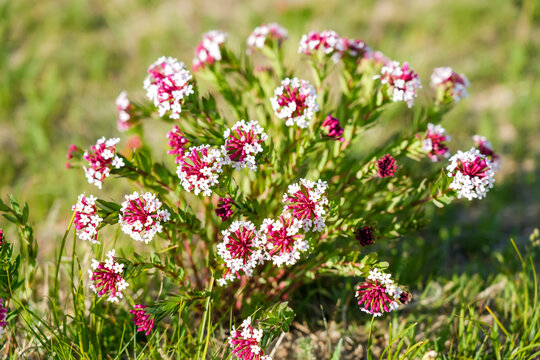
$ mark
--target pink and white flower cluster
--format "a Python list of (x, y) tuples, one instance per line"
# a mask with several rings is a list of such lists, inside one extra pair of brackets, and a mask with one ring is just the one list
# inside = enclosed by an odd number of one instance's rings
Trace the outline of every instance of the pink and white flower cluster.
[[(203, 145), (189, 148), (189, 150), (185, 151), (182, 157), (177, 157), (178, 162), (177, 173), (185, 190), (192, 191), (197, 195), (202, 192), (204, 196), (211, 196), (212, 190), (219, 182), (219, 174), (223, 171), (222, 166), (231, 164), (236, 169), (241, 169), (246, 167), (250, 170), (257, 171), (256, 156), (263, 151), (261, 144), (269, 138), (257, 121), (249, 121), (241, 120), (234, 125), (231, 129), (227, 129), (224, 133), (225, 144), (221, 146), (221, 151), (208, 145)], [(182, 145), (173, 144), (178, 148), (178, 153)], [(180, 136), (176, 132), (170, 136)]]
[(222, 61), (221, 47), (225, 42), (227, 35), (226, 33), (218, 30), (213, 30), (203, 34), (203, 39), (198, 45), (195, 50), (195, 56), (193, 60), (193, 71), (197, 71), (203, 68), (207, 65), (211, 65), (218, 61)]
[(92, 146), (90, 151), (85, 151), (83, 157), (83, 158), (89, 162), (89, 167), (83, 167), (89, 183), (96, 185), (97, 187), (101, 189), (103, 180), (109, 176), (112, 168), (119, 169), (125, 165), (123, 160), (116, 155), (116, 146), (120, 140), (119, 138), (115, 138), (107, 139), (104, 136), (97, 141), (96, 145)]
[(235, 277), (239, 278), (242, 271), (248, 278), (252, 276), (253, 270), (256, 266), (263, 263), (266, 257), (265, 250), (265, 238), (261, 237), (254, 224), (249, 221), (234, 221), (228, 229), (222, 231), (223, 241), (217, 245), (218, 255), (224, 260), (227, 270), (222, 279), (217, 280), (222, 287), (228, 281), (234, 281)]
[(414, 101), (417, 96), (417, 89), (421, 88), (421, 84), (417, 74), (410, 68), (407, 62), (404, 62), (402, 66), (398, 61), (393, 61), (385, 64), (381, 70), (381, 75), (376, 76), (375, 78), (380, 80), (382, 84), (388, 86), (388, 92), (393, 102), (397, 102), (402, 101), (407, 102), (409, 109), (414, 103)]
[(81, 240), (85, 240), (94, 243), (98, 243), (97, 239), (98, 233), (97, 229), (103, 220), (97, 213), (96, 202), (97, 198), (93, 196), (86, 197), (85, 194), (80, 194), (77, 203), (72, 206), (72, 208), (75, 212), (73, 223), (75, 227), (77, 235)]
[(242, 169), (246, 167), (250, 170), (257, 171), (256, 158), (257, 154), (263, 151), (261, 143), (267, 140), (268, 137), (263, 128), (259, 126), (257, 121), (246, 122), (245, 120), (241, 120), (234, 125), (231, 129), (227, 129), (224, 133), (225, 143), (222, 147), (223, 160), (224, 164), (228, 164), (232, 163), (233, 168), (238, 169)]
[(287, 78), (282, 81), (280, 86), (274, 90), (274, 97), (270, 99), (274, 111), (277, 117), (284, 120), (287, 126), (292, 126), (296, 124), (301, 128), (307, 128), (315, 112), (319, 111), (319, 106), (317, 102), (317, 95), (315, 89), (310, 85), (308, 81), (295, 78)]
[(133, 106), (130, 102), (127, 96), (127, 91), (122, 91), (118, 96), (115, 101), (117, 109), (117, 127), (119, 131), (126, 131), (135, 125), (136, 121), (135, 117), (133, 115)]
[(390, 312), (398, 308), (400, 299), (403, 292), (401, 288), (391, 279), (391, 275), (382, 272), (376, 269), (371, 269), (365, 282), (359, 284), (355, 295), (358, 300), (358, 304), (361, 310), (374, 316), (380, 316), (384, 313)]
[(450, 155), (449, 149), (447, 144), (451, 139), (449, 135), (447, 135), (445, 130), (442, 126), (429, 123), (427, 132), (422, 143), (422, 148), (428, 155), (433, 162), (437, 162), (440, 161), (441, 157), (448, 158)]
[(345, 56), (349, 56), (353, 58), (362, 57), (367, 50), (367, 46), (363, 40), (355, 39), (350, 39), (341, 36), (333, 30), (325, 30), (321, 32), (310, 32), (302, 36), (299, 44), (298, 53), (308, 55), (314, 55), (318, 52), (326, 56), (330, 56), (333, 62), (337, 63)]
[(334, 63), (336, 63), (341, 59), (343, 54), (347, 49), (346, 40), (338, 35), (334, 30), (325, 30), (321, 32), (309, 32), (308, 34), (304, 34), (301, 39), (299, 44), (298, 53), (308, 55), (313, 55), (319, 51), (325, 55), (330, 55)]
[(148, 97), (158, 109), (159, 115), (164, 116), (168, 111), (170, 119), (178, 119), (182, 109), (184, 98), (194, 93), (193, 89), (193, 85), (188, 82), (192, 79), (192, 76), (183, 63), (172, 57), (161, 57), (149, 67), (148, 71), (149, 75), (144, 79), (144, 88)]
[(473, 135), (473, 139), (475, 146), (481, 154), (485, 155), (492, 163), (493, 167), (493, 171), (498, 171), (500, 168), (500, 157), (494, 150), (492, 144), (488, 141), (486, 137), (479, 135)]
[(294, 265), (300, 258), (301, 254), (309, 249), (309, 244), (301, 230), (305, 231), (322, 232), (325, 226), (324, 216), (327, 210), (328, 201), (326, 195), (327, 183), (320, 180), (316, 183), (302, 178), (299, 183), (289, 185), (288, 192), (284, 194), (283, 199), (284, 204), (281, 216), (277, 219), (265, 219), (257, 232), (254, 223), (242, 221), (234, 221), (230, 227), (222, 232), (224, 239), (217, 247), (218, 253), (224, 261), (227, 268), (222, 278), (217, 281), (221, 286), (241, 276), (240, 271), (249, 277), (253, 275), (253, 269), (258, 265), (270, 259), (275, 266)]
[(299, 183), (289, 185), (288, 190), (283, 196), (284, 209), (282, 215), (287, 218), (291, 217), (299, 221), (302, 228), (306, 231), (322, 232), (325, 227), (325, 221), (324, 217), (328, 203), (326, 196), (327, 182), (319, 179), (318, 182), (313, 182), (306, 179), (300, 179)]
[(458, 199), (463, 197), (471, 200), (476, 198), (481, 199), (485, 197), (489, 189), (493, 187), (494, 179), (494, 174), (491, 161), (477, 149), (473, 148), (465, 152), (459, 151), (449, 159), (450, 164), (447, 166), (448, 176), (452, 178), (452, 183), (448, 186), (457, 192)]
[(210, 148), (210, 145), (202, 145), (195, 147), (190, 147), (185, 153), (177, 169), (177, 173), (185, 190), (191, 192), (192, 190), (196, 196), (202, 192), (204, 196), (211, 196), (212, 192), (211, 188), (218, 184), (219, 175), (222, 171), (223, 160), (221, 156), (221, 152), (218, 149)]
[(228, 339), (229, 346), (233, 349), (232, 353), (236, 355), (239, 359), (246, 360), (272, 360), (270, 356), (264, 355), (263, 351), (260, 345), (263, 334), (263, 329), (254, 329), (251, 325), (251, 317), (249, 317), (243, 321), (239, 329), (233, 328), (230, 336)]
[(107, 300), (111, 302), (118, 302), (123, 296), (122, 291), (128, 287), (129, 285), (122, 277), (124, 265), (116, 262), (115, 257), (115, 250), (113, 249), (107, 253), (105, 262), (100, 262), (94, 259), (92, 261), (92, 270), (88, 270), (89, 276), (91, 281), (90, 288), (100, 297), (104, 295), (108, 295)]
[(287, 218), (281, 215), (278, 220), (269, 219), (265, 219), (260, 228), (260, 234), (265, 237), (266, 249), (269, 259), (278, 267), (284, 264), (288, 266), (293, 265), (299, 260), (301, 254), (309, 249), (309, 244), (305, 239), (305, 235), (300, 232), (302, 225), (302, 221), (292, 217)]
[(170, 139), (168, 143), (171, 149), (168, 152), (169, 155), (176, 155), (175, 160), (175, 164), (179, 164), (184, 156), (185, 150), (186, 145), (188, 144), (188, 140), (184, 136), (184, 135), (180, 130), (177, 125), (174, 125), (173, 129), (167, 133), (167, 138)]
[(469, 82), (467, 78), (464, 74), (459, 74), (453, 71), (453, 69), (449, 67), (439, 67), (435, 68), (431, 76), (431, 87), (438, 91), (437, 92), (441, 91), (441, 95), (438, 94), (438, 99), (442, 98), (444, 99), (449, 98), (456, 102), (468, 96), (467, 89), (469, 86)]
[(347, 49), (346, 55), (354, 59), (364, 57), (369, 48), (366, 44), (364, 40), (356, 39), (350, 39), (342, 38), (345, 40)]
[(157, 233), (161, 233), (163, 230), (162, 222), (166, 222), (170, 219), (170, 214), (167, 209), (161, 209), (162, 205), (161, 201), (157, 199), (156, 195), (149, 192), (141, 195), (137, 192), (125, 196), (126, 201), (123, 202), (120, 210), (119, 221), (123, 232), (132, 238), (137, 241), (143, 241), (148, 244), (154, 237)]
[(270, 23), (268, 24), (264, 24), (255, 28), (253, 32), (249, 36), (247, 40), (248, 53), (252, 53), (258, 48), (262, 48), (271, 44), (266, 43), (268, 39), (271, 43), (272, 41), (277, 40), (279, 46), (284, 40), (288, 39), (288, 34), (287, 30), (280, 25), (276, 23)]

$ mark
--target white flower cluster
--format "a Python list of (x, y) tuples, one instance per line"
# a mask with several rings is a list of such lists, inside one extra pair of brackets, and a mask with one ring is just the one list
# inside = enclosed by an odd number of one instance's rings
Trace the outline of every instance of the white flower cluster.
[(494, 179), (494, 174), (491, 161), (477, 149), (473, 148), (466, 152), (459, 151), (449, 159), (450, 164), (447, 167), (448, 175), (453, 180), (449, 187), (457, 192), (458, 199), (463, 197), (471, 200), (476, 198), (481, 199), (485, 197), (489, 189), (493, 187)]
[(133, 194), (125, 196), (126, 201), (123, 202), (120, 210), (119, 221), (123, 232), (132, 238), (137, 241), (143, 241), (147, 244), (152, 240), (157, 233), (161, 233), (163, 229), (161, 222), (168, 222), (170, 215), (167, 209), (161, 209), (162, 203), (157, 199), (156, 195), (149, 192), (141, 195), (136, 191)]
[(303, 35), (299, 44), (298, 53), (302, 54), (311, 55), (315, 52), (320, 50), (324, 55), (328, 55), (332, 54), (331, 58), (334, 63), (338, 63), (347, 49), (347, 44), (346, 39), (342, 38), (334, 30), (325, 30), (319, 33), (312, 32)]
[[(122, 274), (123, 270), (124, 264), (117, 263), (114, 259), (115, 255), (115, 250), (113, 249), (106, 254), (107, 259), (106, 259), (104, 264), (104, 268), (117, 274)], [(116, 295), (111, 294), (107, 300), (111, 302), (118, 302), (119, 298), (123, 297), (122, 291), (128, 287), (129, 285), (122, 277), (120, 281), (115, 281), (114, 283), (108, 285), (114, 285), (116, 289)], [(94, 272), (99, 268), (100, 262), (93, 258), (91, 267), (95, 271), (88, 270), (91, 280), (95, 276)], [(99, 291), (92, 282), (89, 287), (96, 293)]]
[[(396, 310), (399, 306), (398, 301), (403, 291), (400, 286), (396, 285), (396, 284), (391, 277), (391, 275), (378, 270), (379, 269), (372, 268), (369, 273), (367, 279), (373, 282), (378, 281), (378, 283), (384, 285), (386, 294), (394, 300), (388, 304), (388, 312)], [(377, 312), (372, 314), (376, 317), (383, 315), (381, 312)], [(360, 309), (365, 312), (371, 315), (370, 311), (366, 309), (361, 307)]]
[(322, 232), (326, 226), (324, 217), (328, 204), (328, 200), (326, 196), (327, 182), (320, 179), (315, 183), (315, 182), (302, 178), (299, 183), (292, 184), (288, 186), (288, 191), (283, 196), (284, 209), (282, 215), (288, 218), (292, 216), (300, 221), (305, 231)]
[(90, 167), (83, 167), (84, 171), (89, 183), (94, 185), (101, 189), (103, 180), (110, 175), (110, 169), (109, 164), (117, 170), (125, 165), (121, 157), (116, 156), (115, 149), (120, 140), (119, 138), (115, 138), (107, 139), (103, 137), (98, 140), (94, 149), (94, 154), (90, 154), (87, 150), (82, 157), (90, 162)]
[(265, 219), (260, 228), (260, 234), (266, 238), (265, 240), (269, 257), (275, 265), (279, 267), (284, 264), (288, 266), (293, 265), (300, 259), (301, 254), (309, 249), (309, 244), (301, 233), (302, 223), (300, 220), (293, 218), (286, 219), (282, 217), (281, 220)]
[(225, 145), (222, 146), (223, 160), (223, 164), (232, 164), (233, 168), (238, 169), (242, 169), (246, 167), (250, 170), (257, 171), (256, 162), (256, 155), (263, 151), (262, 147), (260, 143), (267, 140), (268, 137), (263, 128), (259, 126), (257, 121), (246, 122), (245, 120), (241, 120), (234, 125), (231, 129), (226, 129), (224, 133)]
[(409, 108), (412, 107), (417, 96), (417, 89), (421, 88), (421, 84), (416, 74), (409, 69), (407, 63), (404, 63), (403, 68), (400, 63), (396, 61), (392, 61), (385, 64), (381, 69), (382, 76), (375, 78), (380, 78), (382, 84), (388, 84), (391, 88), (393, 102), (397, 102), (401, 101), (406, 102)]
[(182, 185), (186, 191), (193, 191), (196, 196), (202, 192), (204, 196), (212, 196), (212, 187), (218, 184), (218, 174), (222, 172), (223, 158), (222, 160), (221, 153), (218, 149), (210, 148), (210, 145), (203, 145), (196, 147), (191, 147), (186, 151), (183, 159), (177, 168), (177, 175), (179, 176)]
[(95, 205), (97, 198), (93, 196), (86, 197), (85, 194), (80, 194), (77, 203), (72, 206), (72, 210), (76, 211), (74, 222), (76, 229), (77, 236), (82, 240), (89, 241), (93, 243), (99, 243), (96, 239), (98, 227), (103, 220), (97, 213), (96, 206)]
[(280, 25), (276, 23), (270, 23), (268, 24), (264, 24), (255, 28), (253, 32), (249, 36), (247, 40), (248, 52), (252, 51), (256, 48), (262, 48), (265, 46), (267, 38), (276, 39), (280, 42), (288, 38), (288, 33), (286, 29)]
[(194, 93), (192, 84), (188, 84), (192, 76), (183, 63), (172, 57), (166, 57), (162, 56), (148, 68), (149, 74), (145, 79), (143, 84), (147, 96), (154, 104), (158, 109), (159, 115), (163, 116), (170, 110), (169, 117), (173, 119), (179, 119), (179, 115), (182, 110), (181, 106), (183, 99), (189, 95)]
[(447, 86), (451, 87), (448, 89), (454, 101), (458, 101), (469, 96), (467, 90), (470, 84), (467, 78), (464, 74), (459, 74), (455, 73), (453, 69), (449, 67), (439, 67), (435, 68), (431, 76), (430, 83), (431, 87), (435, 89), (441, 86), (445, 87)]
[(241, 270), (249, 277), (253, 275), (253, 270), (258, 264), (262, 264), (267, 257), (265, 250), (265, 238), (260, 236), (254, 224), (249, 221), (234, 221), (229, 228), (222, 231), (223, 241), (217, 245), (218, 255), (224, 260), (225, 264), (229, 271), (224, 277), (218, 280), (218, 285), (223, 286), (228, 281), (233, 281)]
[(274, 97), (270, 99), (274, 111), (277, 117), (286, 120), (286, 126), (292, 126), (296, 123), (301, 128), (307, 128), (315, 112), (319, 112), (319, 106), (317, 102), (317, 95), (315, 89), (310, 85), (308, 81), (295, 78), (287, 78), (281, 81), (281, 85), (274, 90)]

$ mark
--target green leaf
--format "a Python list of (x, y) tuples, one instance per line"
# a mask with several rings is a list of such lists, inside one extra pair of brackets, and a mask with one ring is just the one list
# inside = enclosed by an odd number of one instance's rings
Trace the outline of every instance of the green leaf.
[(332, 355), (331, 360), (340, 360), (341, 356), (342, 347), (343, 343), (343, 338), (340, 338), (340, 339)]
[(98, 199), (96, 202), (99, 208), (103, 209), (104, 210), (108, 213), (112, 213), (120, 211), (121, 207), (121, 205), (113, 202), (109, 202), (104, 200)]

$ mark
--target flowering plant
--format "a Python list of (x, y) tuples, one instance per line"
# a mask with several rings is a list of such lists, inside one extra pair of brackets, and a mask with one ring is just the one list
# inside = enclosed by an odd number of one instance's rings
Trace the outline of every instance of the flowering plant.
[[(119, 128), (128, 134), (137, 132), (142, 143), (137, 149), (123, 150), (121, 139), (101, 139), (87, 151), (73, 145), (68, 153), (69, 169), (83, 168), (89, 181), (103, 191), (81, 196), (73, 207), (76, 234), (97, 257), (91, 264), (81, 264), (90, 273), (88, 286), (97, 293), (96, 305), (109, 312), (130, 311), (136, 331), (149, 336), (172, 329), (173, 335), (184, 331), (194, 338), (205, 338), (216, 323), (229, 329), (214, 350), (216, 355), (230, 353), (241, 359), (270, 359), (268, 344), (290, 325), (294, 312), (286, 303), (299, 287), (321, 277), (358, 277), (357, 297), (359, 309), (375, 317), (396, 309), (411, 299), (410, 293), (386, 272), (390, 264), (378, 260), (376, 249), (384, 256), (383, 245), (423, 226), (423, 209), (431, 203), (443, 207), (457, 198), (482, 199), (493, 185), (495, 152), (485, 138), (475, 137), (477, 148), (451, 156), (450, 138), (439, 124), (455, 102), (466, 96), (467, 79), (448, 68), (436, 68), (431, 83), (435, 90), (420, 101), (421, 79), (409, 63), (390, 60), (361, 40), (345, 38), (333, 31), (311, 32), (299, 39), (298, 56), (312, 75), (309, 79), (299, 77), (284, 64), (282, 47), (289, 37), (286, 30), (276, 23), (257, 27), (247, 40), (248, 52), (236, 55), (228, 49), (228, 34), (216, 30), (206, 33), (196, 49), (191, 69), (173, 57), (160, 57), (141, 77), (146, 96), (133, 103), (123, 91), (117, 102)], [(414, 113), (414, 122), (381, 142), (369, 140), (368, 130), (380, 126), (378, 119), (389, 109)], [(157, 121), (165, 122), (171, 131), (162, 133), (159, 145), (145, 138), (145, 131)], [(138, 190), (129, 194), (112, 193), (109, 183), (122, 178)], [(125, 234), (112, 241), (109, 229), (119, 229)], [(151, 275), (160, 285), (140, 288)], [(105, 308), (100, 298), (104, 295), (113, 304)], [(164, 351), (172, 349), (172, 339)]]

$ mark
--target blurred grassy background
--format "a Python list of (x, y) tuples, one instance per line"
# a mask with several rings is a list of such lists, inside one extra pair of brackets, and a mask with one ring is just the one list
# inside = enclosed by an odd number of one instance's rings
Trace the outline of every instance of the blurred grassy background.
[(228, 46), (239, 51), (251, 30), (260, 23), (277, 21), (289, 30), (290, 39), (286, 44), (287, 53), (294, 56), (301, 33), (314, 30), (332, 29), (345, 36), (364, 39), (371, 47), (381, 50), (392, 59), (409, 62), (420, 75), (425, 89), (429, 88), (429, 76), (435, 66), (449, 66), (467, 75), (471, 83), (470, 98), (458, 104), (443, 124), (452, 136), (451, 151), (469, 148), (472, 144), (471, 136), (476, 133), (487, 136), (502, 156), (502, 170), (498, 173), (496, 186), (485, 201), (469, 203), (461, 202), (448, 211), (433, 210), (433, 222), (420, 237), (393, 248), (395, 266), (410, 269), (410, 263), (401, 263), (399, 254), (418, 255), (417, 268), (405, 271), (400, 281), (420, 281), (421, 275), (468, 269), (484, 272), (510, 234), (524, 240), (540, 217), (539, 155), (540, 69), (540, 6), (534, 1), (481, 0), (341, 1), (335, 0), (313, 1), (226, 1), (204, 0), (192, 1), (58, 0), (41, 2), (1, 0), (0, 5), (0, 65), (3, 71), (0, 83), (0, 195), (12, 193), (22, 200), (30, 202), (44, 256), (51, 255), (44, 248), (54, 245), (69, 220), (71, 205), (82, 191), (88, 190), (99, 196), (106, 194), (87, 184), (82, 171), (67, 171), (64, 167), (65, 154), (71, 142), (88, 148), (99, 136), (118, 137), (114, 99), (125, 88), (134, 99), (143, 97), (142, 82), (148, 65), (161, 55), (171, 55), (191, 65), (192, 52), (203, 32), (216, 27), (229, 33)]

